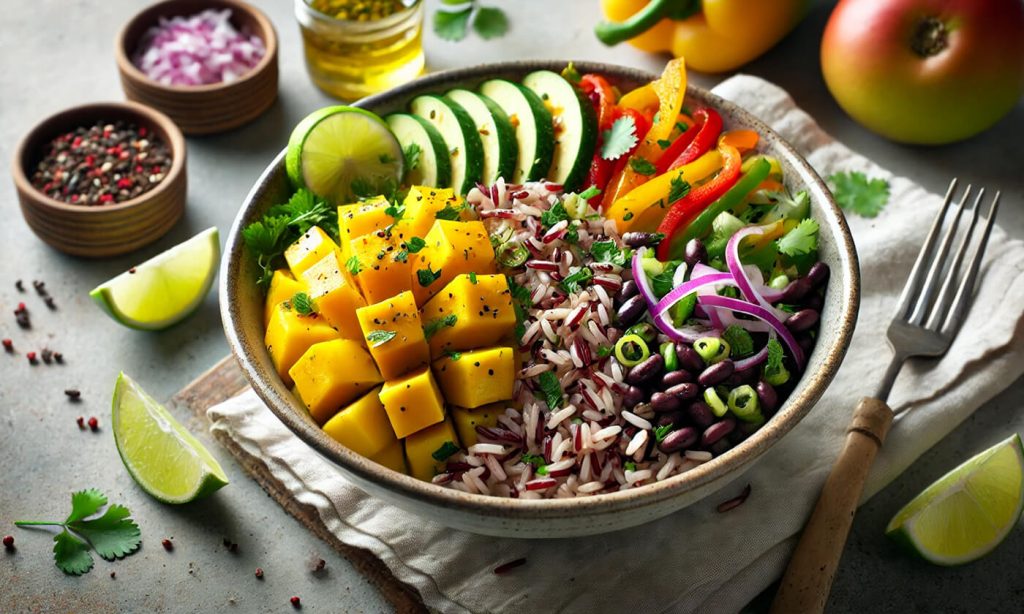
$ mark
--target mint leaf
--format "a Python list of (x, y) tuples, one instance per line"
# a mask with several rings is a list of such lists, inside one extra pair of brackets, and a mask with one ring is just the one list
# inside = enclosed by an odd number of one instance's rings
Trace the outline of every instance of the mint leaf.
[(507, 33), (509, 26), (508, 18), (502, 9), (491, 7), (480, 7), (472, 21), (472, 26), (475, 32), (484, 39), (487, 40), (500, 37)]
[(68, 523), (68, 527), (80, 536), (84, 537), (97, 553), (106, 560), (111, 560), (122, 558), (138, 549), (141, 541), (141, 532), (137, 524), (129, 518), (130, 512), (126, 507), (115, 504), (107, 508), (106, 512), (99, 518)]
[(601, 157), (606, 160), (616, 160), (631, 151), (638, 141), (635, 122), (632, 116), (624, 115), (614, 121), (610, 128), (602, 132)]
[(870, 218), (876, 217), (882, 210), (888, 202), (890, 194), (890, 186), (886, 180), (879, 178), (869, 179), (863, 172), (854, 171), (850, 172), (838, 172), (831, 175), (827, 180), (832, 184), (833, 194), (840, 207), (857, 215)]
[(300, 292), (295, 294), (294, 294), (290, 301), (290, 303), (297, 313), (307, 316), (317, 312), (314, 300), (305, 292)]
[(722, 338), (729, 344), (731, 352), (730, 355), (733, 358), (741, 358), (753, 354), (754, 347), (752, 338), (749, 332), (738, 325), (733, 324), (727, 327), (722, 334)]

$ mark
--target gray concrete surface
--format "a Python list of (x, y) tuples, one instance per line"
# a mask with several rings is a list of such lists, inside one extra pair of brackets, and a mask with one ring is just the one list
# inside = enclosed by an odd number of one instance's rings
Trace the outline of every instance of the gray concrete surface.
[[(91, 304), (86, 292), (99, 282), (213, 224), (225, 232), (251, 183), (286, 140), (292, 125), (309, 111), (330, 102), (308, 81), (289, 0), (259, 0), (280, 33), (281, 90), (279, 102), (260, 120), (231, 134), (189, 140), (189, 200), (186, 218), (159, 243), (124, 258), (93, 262), (68, 258), (39, 242), (20, 219), (12, 183), (0, 187), (0, 320), (0, 336), (13, 338), (21, 350), (49, 345), (67, 355), (67, 366), (29, 366), (23, 357), (0, 356), (0, 525), (0, 533), (15, 533), (17, 554), (0, 553), (0, 611), (160, 612), (197, 611), (289, 611), (288, 597), (299, 594), (307, 611), (377, 612), (388, 607), (344, 559), (329, 551), (262, 492), (206, 433), (198, 433), (224, 465), (233, 483), (209, 500), (178, 508), (157, 504), (139, 490), (121, 466), (108, 427), (110, 390), (119, 369), (130, 373), (158, 398), (167, 398), (227, 353), (213, 292), (196, 315), (171, 330), (153, 335), (117, 327)], [(829, 607), (836, 612), (1019, 611), (1024, 584), (1018, 565), (1024, 554), (1024, 532), (1019, 530), (987, 559), (960, 569), (938, 569), (918, 563), (895, 551), (881, 535), (885, 522), (902, 503), (947, 469), (1008, 432), (1008, 424), (1021, 417), (1024, 382), (1018, 381), (918, 462), (908, 472), (868, 504), (858, 516)], [(89, 101), (122, 99), (111, 48), (118, 28), (144, 3), (130, 0), (2, 0), (0, 34), (4, 50), (0, 65), (0, 158), (7, 165), (17, 141), (34, 122), (59, 109)], [(953, 175), (1004, 189), (1005, 200), (1000, 222), (1016, 237), (1024, 237), (1024, 185), (1020, 173), (1024, 104), (988, 133), (962, 144), (933, 149), (898, 146), (883, 140), (854, 125), (828, 96), (818, 70), (818, 41), (832, 2), (821, 2), (793, 35), (745, 70), (782, 84), (828, 131), (882, 164), (939, 192)], [(592, 38), (589, 30), (597, 17), (596, 0), (492, 0), (511, 9), (513, 32), (501, 40), (450, 44), (425, 36), (430, 70), (509, 58), (571, 58), (604, 60), (658, 70), (664, 59), (625, 48), (605, 49)], [(48, 535), (11, 528), (13, 518), (61, 519), (67, 512), (70, 490), (96, 486), (131, 508), (144, 533), (142, 551), (118, 563), (98, 562), (94, 571), (80, 578), (66, 577), (53, 566)], [(45, 280), (60, 309), (50, 313), (32, 293), (19, 297), (13, 285), (16, 278)], [(25, 300), (34, 314), (34, 330), (18, 331), (10, 312), (18, 300)], [(100, 417), (100, 433), (80, 432), (73, 420), (79, 415)], [(62, 392), (68, 386), (82, 389), (83, 403), (69, 405)], [(309, 558), (326, 558), (327, 574), (310, 574)], [(158, 544), (163, 537), (174, 537), (175, 551), (167, 554)], [(691, 76), (695, 82), (710, 87), (722, 77)], [(223, 537), (240, 543), (239, 554), (225, 551)], [(267, 572), (263, 582), (252, 577), (257, 565)]]

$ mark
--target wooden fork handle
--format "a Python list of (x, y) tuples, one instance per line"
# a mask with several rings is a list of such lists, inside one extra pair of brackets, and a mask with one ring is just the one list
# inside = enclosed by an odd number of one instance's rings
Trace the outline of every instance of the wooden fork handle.
[(856, 407), (843, 449), (834, 465), (787, 568), (771, 609), (772, 614), (818, 613), (823, 612), (867, 476), (891, 426), (894, 414), (884, 401), (872, 398), (862, 398)]

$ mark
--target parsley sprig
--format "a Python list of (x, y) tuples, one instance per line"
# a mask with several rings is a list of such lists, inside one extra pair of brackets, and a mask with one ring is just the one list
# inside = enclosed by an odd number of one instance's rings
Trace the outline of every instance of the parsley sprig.
[(95, 564), (90, 552), (90, 548), (103, 558), (110, 561), (122, 558), (136, 551), (141, 543), (141, 531), (135, 522), (129, 518), (129, 508), (116, 504), (110, 505), (102, 515), (91, 519), (108, 502), (106, 496), (97, 489), (89, 489), (72, 493), (72, 510), (64, 522), (50, 521), (15, 521), (18, 527), (41, 526), (58, 526), (64, 529), (54, 537), (54, 557), (56, 566), (67, 574), (80, 575), (89, 571)]

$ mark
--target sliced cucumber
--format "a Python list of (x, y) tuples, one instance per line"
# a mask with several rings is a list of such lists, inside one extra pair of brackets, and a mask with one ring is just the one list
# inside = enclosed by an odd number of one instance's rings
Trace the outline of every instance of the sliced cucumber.
[(451, 178), (448, 185), (458, 193), (464, 195), (481, 180), (483, 165), (483, 145), (472, 118), (459, 104), (435, 95), (421, 95), (411, 101), (410, 108), (413, 114), (422, 118), (437, 128), (444, 140), (448, 152), (451, 169)]
[(595, 151), (598, 129), (596, 114), (592, 106), (571, 83), (555, 72), (543, 70), (527, 74), (522, 83), (538, 95), (546, 104), (553, 117), (555, 143), (553, 161), (546, 177), (551, 181), (562, 184), (567, 192), (576, 190), (584, 182)]
[(554, 148), (554, 134), (551, 114), (545, 107), (539, 96), (529, 89), (506, 80), (495, 79), (484, 82), (479, 89), (481, 94), (492, 100), (505, 112), (514, 128), (518, 149), (517, 161), (512, 179), (513, 183), (520, 183), (544, 179), (550, 167)]
[(465, 89), (455, 89), (447, 92), (446, 97), (462, 106), (472, 118), (483, 145), (483, 185), (493, 185), (498, 178), (502, 177), (508, 182), (513, 181), (518, 149), (515, 137), (515, 132), (507, 115), (495, 102), (484, 96)]
[(412, 146), (418, 147), (419, 153), (411, 167), (406, 165), (405, 184), (435, 187), (445, 187), (451, 185), (451, 165), (447, 146), (441, 134), (431, 123), (416, 115), (398, 113), (387, 116), (386, 122), (398, 140), (405, 153)]

